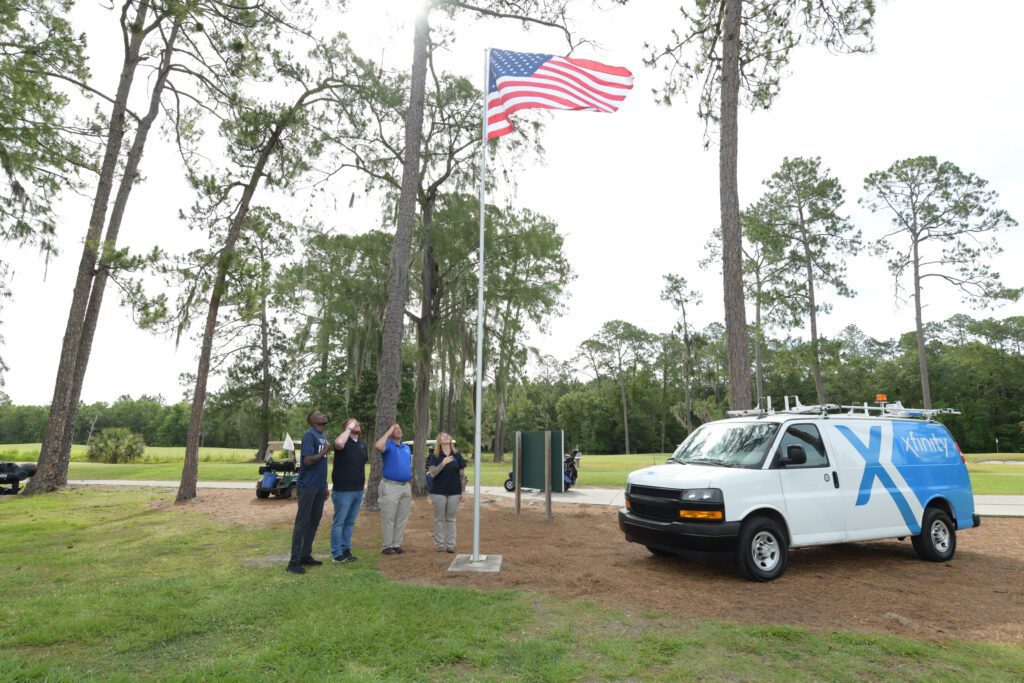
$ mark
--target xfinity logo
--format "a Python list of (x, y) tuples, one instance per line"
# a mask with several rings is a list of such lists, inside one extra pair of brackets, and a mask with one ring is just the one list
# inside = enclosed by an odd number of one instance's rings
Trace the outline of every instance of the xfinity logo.
[(937, 436), (925, 437), (917, 436), (913, 431), (906, 436), (900, 438), (905, 450), (917, 456), (940, 453), (948, 457), (948, 450), (949, 440), (941, 438)]

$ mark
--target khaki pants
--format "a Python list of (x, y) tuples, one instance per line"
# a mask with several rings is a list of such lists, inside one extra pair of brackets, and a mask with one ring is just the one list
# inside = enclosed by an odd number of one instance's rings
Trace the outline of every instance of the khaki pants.
[(429, 498), (433, 506), (434, 518), (434, 541), (436, 549), (454, 548), (456, 540), (456, 518), (460, 500), (460, 494), (448, 495), (430, 494)]
[(408, 482), (400, 484), (387, 480), (381, 480), (378, 490), (382, 529), (382, 549), (400, 547), (404, 538), (404, 533), (409, 519), (412, 497), (411, 488)]

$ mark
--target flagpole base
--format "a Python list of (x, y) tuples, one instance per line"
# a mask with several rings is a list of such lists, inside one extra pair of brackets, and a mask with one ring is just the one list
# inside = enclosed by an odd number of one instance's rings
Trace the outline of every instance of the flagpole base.
[(475, 562), (471, 554), (458, 554), (447, 570), (450, 572), (500, 573), (503, 557), (500, 555), (481, 555)]

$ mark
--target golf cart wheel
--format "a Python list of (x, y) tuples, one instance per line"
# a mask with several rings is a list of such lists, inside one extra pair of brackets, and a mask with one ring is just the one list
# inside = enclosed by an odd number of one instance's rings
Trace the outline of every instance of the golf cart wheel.
[(955, 527), (946, 512), (938, 508), (930, 507), (925, 510), (919, 535), (912, 537), (912, 544), (919, 557), (924, 560), (934, 562), (943, 562), (952, 558), (956, 549), (956, 534)]
[(504, 487), (506, 491), (511, 492), (515, 492), (515, 482), (511, 479), (507, 479), (504, 483)]
[(270, 495), (270, 491), (262, 489), (257, 484), (256, 493), (256, 497), (259, 499), (267, 499)]
[(768, 517), (754, 516), (745, 521), (740, 532), (737, 550), (737, 564), (740, 574), (750, 581), (765, 582), (778, 578), (785, 571), (788, 560), (788, 546), (786, 537), (778, 523)]

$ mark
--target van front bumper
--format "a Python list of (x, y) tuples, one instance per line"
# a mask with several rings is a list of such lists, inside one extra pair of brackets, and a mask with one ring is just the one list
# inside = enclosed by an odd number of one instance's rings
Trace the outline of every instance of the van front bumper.
[(714, 555), (734, 552), (741, 526), (741, 522), (690, 522), (674, 521), (670, 522), (654, 520), (638, 516), (623, 507), (618, 512), (619, 527), (624, 532), (627, 541), (637, 543), (667, 552), (683, 555)]

